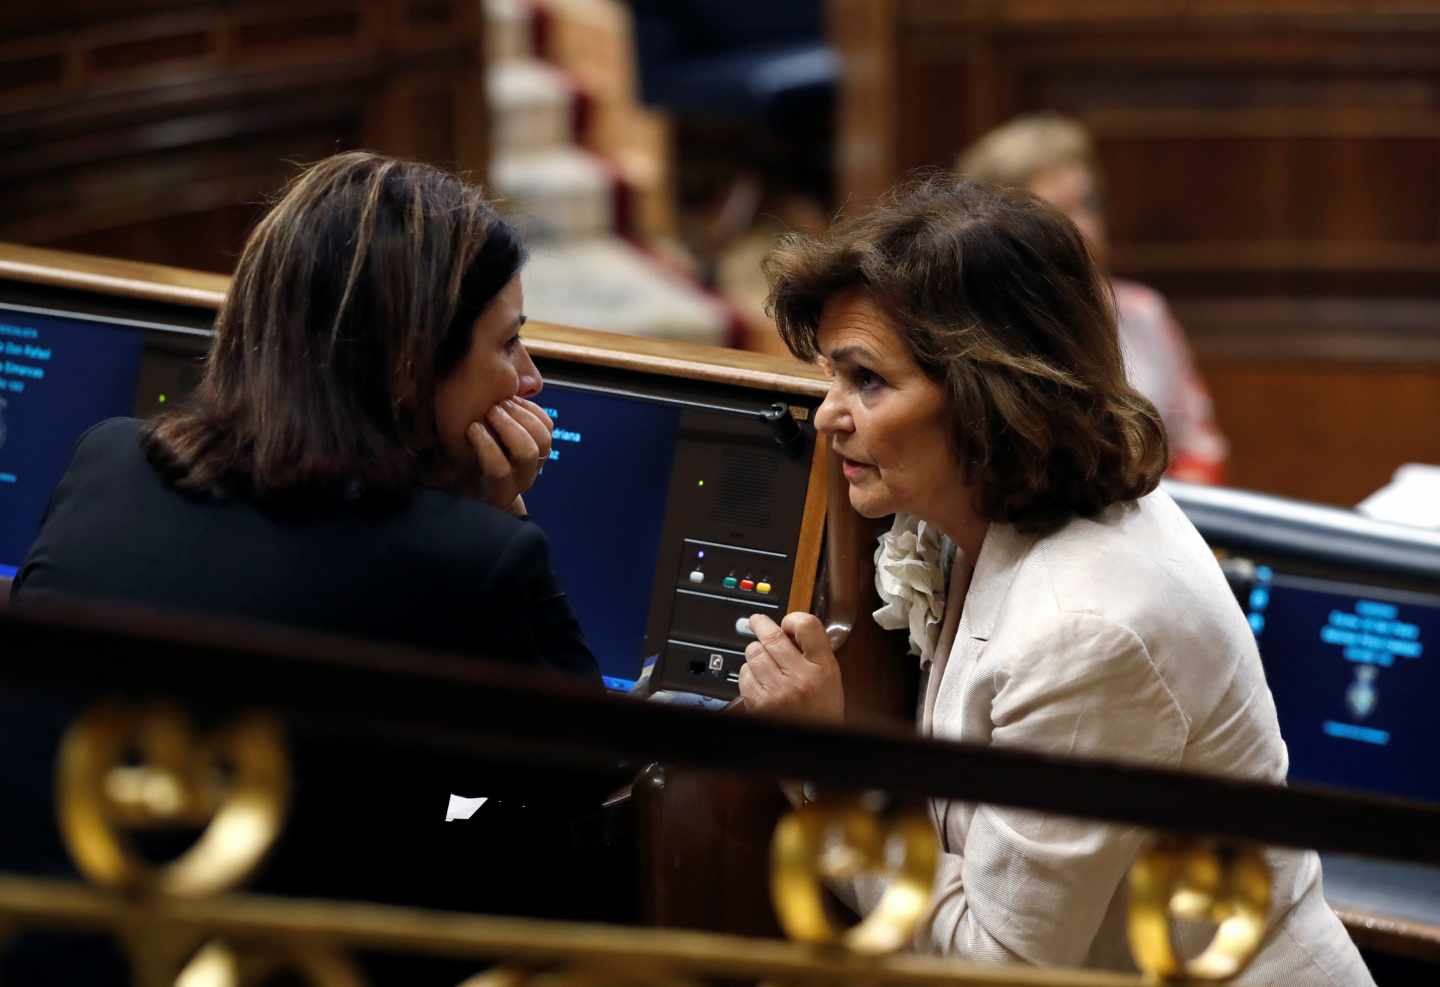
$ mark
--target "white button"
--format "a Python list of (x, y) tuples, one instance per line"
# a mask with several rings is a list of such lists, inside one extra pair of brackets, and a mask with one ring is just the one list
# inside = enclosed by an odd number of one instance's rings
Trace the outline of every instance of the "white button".
[(724, 665), (724, 659), (722, 654), (717, 653), (713, 653), (709, 655), (708, 667), (713, 672), (719, 672), (723, 671)]
[(700, 570), (697, 569), (689, 573), (689, 580), (693, 583), (702, 583), (705, 577), (704, 573)]
[(744, 617), (737, 619), (735, 626), (736, 632), (741, 635), (754, 638), (756, 636), (750, 627), (748, 618)]

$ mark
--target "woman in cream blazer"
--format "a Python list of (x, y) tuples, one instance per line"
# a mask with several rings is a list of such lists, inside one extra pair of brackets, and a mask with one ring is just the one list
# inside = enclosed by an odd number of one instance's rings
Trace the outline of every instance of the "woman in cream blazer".
[[(876, 553), (881, 625), (908, 630), (925, 682), (917, 721), (922, 733), (972, 742), (1283, 782), (1288, 759), (1252, 633), (1211, 552), (1157, 482), (1167, 463), (1165, 435), (1156, 410), (1127, 384), (1107, 291), (1074, 225), (1030, 195), (933, 179), (899, 191), (866, 216), (843, 223), (823, 239), (787, 241), (769, 261), (774, 317), (795, 354), (823, 361), (834, 381), (815, 419), (841, 461), (852, 507), (867, 517), (897, 516)], [(919, 947), (972, 959), (1132, 970), (1125, 932), (1125, 878), (1146, 834), (1137, 829), (990, 806), (936, 801), (930, 807), (944, 850), (938, 886)], [(1318, 858), (1311, 852), (1274, 851), (1271, 923), (1259, 954), (1237, 982), (1277, 986), (1374, 984), (1354, 945), (1323, 899)], [(748, 709), (834, 720), (844, 716), (844, 682), (819, 620), (797, 612), (777, 624), (758, 615), (739, 684)], [(1182, 947), (1203, 947), (1208, 929), (1182, 936)], [(872, 887), (853, 888), (862, 908), (873, 905)]]
[[(953, 560), (954, 547), (931, 526), (902, 514), (877, 553), (878, 586), (888, 605), (876, 617), (892, 628), (923, 612), (927, 631), (917, 643), (925, 686), (918, 720), (924, 734), (1056, 754), (1092, 756), (1283, 783), (1288, 760), (1252, 634), (1208, 547), (1169, 496), (1158, 490), (1040, 537), (1003, 524), (990, 524), (972, 571)], [(924, 945), (935, 951), (982, 959), (1132, 969), (1125, 937), (1125, 878), (1146, 835), (1139, 829), (987, 806), (936, 801), (930, 805), (945, 853)], [(1371, 982), (1345, 930), (1323, 899), (1319, 861), (1314, 852), (1270, 851), (1273, 896), (1267, 943), (1239, 983), (1364, 985)], [(950, 571), (948, 600), (937, 608), (932, 581), (909, 577), (921, 571), (942, 574)], [(1210, 932), (1195, 928), (1188, 946), (1202, 948)]]

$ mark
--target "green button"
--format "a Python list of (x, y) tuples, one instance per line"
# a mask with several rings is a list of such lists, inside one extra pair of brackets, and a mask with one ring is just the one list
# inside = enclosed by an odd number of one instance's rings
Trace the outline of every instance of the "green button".
[(738, 580), (733, 576), (728, 576), (723, 579), (722, 584), (724, 588), (735, 589), (738, 585)]

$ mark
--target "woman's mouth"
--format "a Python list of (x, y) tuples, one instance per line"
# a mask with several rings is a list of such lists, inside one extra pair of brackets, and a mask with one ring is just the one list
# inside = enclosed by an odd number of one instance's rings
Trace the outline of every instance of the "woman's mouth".
[(867, 471), (874, 468), (871, 465), (842, 457), (841, 462), (842, 473), (847, 480), (853, 481), (860, 477)]

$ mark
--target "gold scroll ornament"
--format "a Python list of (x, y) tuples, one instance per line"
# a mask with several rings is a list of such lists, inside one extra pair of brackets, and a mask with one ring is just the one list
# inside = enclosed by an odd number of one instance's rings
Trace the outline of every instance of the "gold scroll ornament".
[[(196, 736), (184, 714), (166, 705), (135, 709), (103, 704), (88, 711), (68, 729), (61, 746), (58, 779), (60, 827), (69, 852), (83, 875), (100, 886), (134, 893), (186, 897), (206, 896), (231, 889), (246, 879), (274, 843), (282, 827), (290, 792), (289, 768), (279, 724), (267, 715), (247, 715), (209, 736)], [(137, 853), (129, 834), (135, 829), (192, 826), (202, 830), (195, 843), (179, 857), (165, 864), (152, 864)]]
[(174, 987), (252, 987), (271, 982), (278, 975), (299, 975), (300, 982), (319, 987), (364, 987), (365, 983), (355, 964), (343, 955), (311, 946), (283, 946), (263, 945), (239, 951), (226, 942), (214, 941), (201, 948), (174, 981)]
[[(772, 843), (771, 896), (784, 932), (795, 941), (820, 944), (839, 943), (853, 952), (868, 954), (889, 953), (908, 945), (927, 912), (939, 859), (939, 841), (923, 810), (913, 805), (883, 813), (862, 801), (804, 804), (783, 818), (777, 826)], [(889, 873), (889, 881), (876, 908), (853, 927), (845, 928), (836, 923), (825, 903), (822, 881), (869, 874)]]
[[(1222, 847), (1199, 841), (1160, 840), (1145, 850), (1130, 871), (1129, 937), (1135, 962), (1142, 973), (1165, 979), (1228, 980), (1242, 971), (1258, 950), (1265, 932), (1270, 898), (1271, 874), (1259, 849)], [(1215, 922), (1218, 926), (1210, 943), (1200, 955), (1187, 961), (1177, 951), (1173, 923), (1176, 919)]]
[(568, 969), (545, 971), (531, 971), (512, 968), (498, 968), (467, 978), (458, 987), (700, 987), (695, 981), (660, 971), (610, 970), (597, 970), (579, 967)]

